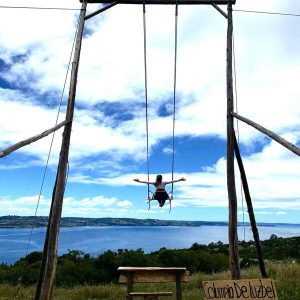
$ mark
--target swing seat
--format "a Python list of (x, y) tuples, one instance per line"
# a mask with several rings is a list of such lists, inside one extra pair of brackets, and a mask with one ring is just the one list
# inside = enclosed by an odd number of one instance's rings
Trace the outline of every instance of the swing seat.
[(171, 202), (173, 199), (173, 195), (171, 190), (169, 193), (165, 191), (157, 191), (154, 193), (153, 193), (150, 191), (153, 195), (152, 196), (148, 196), (148, 198), (146, 202), (149, 204), (149, 208), (148, 211), (150, 208), (150, 202), (154, 200), (157, 200), (159, 204), (160, 207), (162, 207), (164, 206), (166, 201), (169, 200), (170, 210), (171, 212)]

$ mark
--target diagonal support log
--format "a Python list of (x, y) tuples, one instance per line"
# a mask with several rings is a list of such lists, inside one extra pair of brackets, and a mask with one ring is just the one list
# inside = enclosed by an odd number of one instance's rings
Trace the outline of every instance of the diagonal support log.
[(88, 15), (83, 19), (86, 20), (87, 20), (99, 14), (112, 7), (118, 4), (118, 2), (114, 2), (110, 4), (109, 4), (94, 12)]
[(294, 153), (299, 156), (300, 156), (300, 149), (296, 146), (273, 132), (258, 124), (252, 121), (251, 120), (241, 116), (236, 113), (232, 112), (231, 115), (236, 118), (242, 121), (255, 128), (261, 132), (267, 135), (274, 140)]
[(17, 150), (18, 149), (37, 141), (43, 138), (56, 131), (70, 122), (71, 121), (65, 120), (54, 127), (47, 130), (42, 133), (29, 138), (15, 144), (1, 151), (0, 152), (0, 158), (2, 158)]
[(234, 144), (235, 154), (238, 164), (240, 172), (242, 184), (248, 211), (251, 227), (256, 248), (257, 256), (258, 261), (261, 273), (263, 277), (264, 278), (268, 278), (262, 254), (262, 251), (260, 241), (259, 234), (256, 223), (254, 211), (251, 198), (248, 184), (246, 174), (243, 163), (236, 137), (234, 133)]
[(227, 19), (228, 19), (228, 14), (227, 16), (226, 12), (223, 11), (220, 7), (213, 3), (212, 2), (212, 6), (220, 13)]

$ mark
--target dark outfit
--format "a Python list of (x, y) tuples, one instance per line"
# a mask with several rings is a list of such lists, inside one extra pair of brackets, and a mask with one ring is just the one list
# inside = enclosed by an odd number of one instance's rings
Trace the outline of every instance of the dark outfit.
[(156, 190), (151, 199), (149, 196), (148, 201), (150, 201), (154, 199), (158, 201), (160, 207), (164, 206), (166, 200), (172, 200), (172, 196), (170, 197), (166, 191), (165, 188), (166, 185), (171, 183), (178, 182), (186, 179), (183, 178), (182, 179), (165, 182), (162, 181), (160, 182), (155, 181), (157, 182), (140, 181), (139, 179), (135, 179), (133, 180), (141, 183), (150, 184), (155, 186)]
[(165, 202), (165, 201), (169, 199), (169, 195), (168, 194), (165, 190), (166, 189), (157, 189), (155, 193), (153, 194), (153, 198), (159, 202), (159, 206), (161, 207), (164, 206)]
[(165, 189), (165, 186), (170, 183), (173, 183), (171, 182), (165, 182), (161, 181), (163, 182), (156, 182), (152, 183), (156, 188), (156, 190), (154, 194), (153, 193), (153, 198), (157, 200), (159, 202), (159, 206), (161, 207), (164, 206), (166, 200), (170, 199), (168, 194)]

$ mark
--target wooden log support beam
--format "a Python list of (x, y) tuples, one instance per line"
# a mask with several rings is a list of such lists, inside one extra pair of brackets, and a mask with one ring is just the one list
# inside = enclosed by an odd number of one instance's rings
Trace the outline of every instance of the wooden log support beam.
[(82, 39), (84, 27), (84, 20), (86, 13), (86, 8), (87, 4), (84, 2), (81, 9), (80, 18), (76, 40), (74, 55), (72, 66), (68, 103), (66, 115), (66, 120), (70, 120), (68, 124), (66, 124), (64, 130), (59, 161), (55, 185), (53, 190), (53, 194), (47, 230), (47, 235), (45, 239), (44, 250), (38, 282), (35, 296), (35, 300), (51, 300), (53, 287), (56, 271), (59, 228), (61, 217), (66, 180), (70, 142), (75, 101), (77, 78), (81, 48)]
[[(163, 5), (177, 5), (175, 4), (182, 5), (209, 5), (213, 4), (218, 5), (222, 5), (235, 4), (237, 0), (177, 0), (179, 1), (173, 0), (146, 0), (146, 4)], [(138, 4), (142, 5), (144, 2), (144, 0), (118, 0), (117, 3), (120, 4)], [(90, 3), (112, 3), (115, 1), (109, 0), (88, 0), (85, 2)], [(84, 1), (80, 0), (81, 4)]]
[(294, 153), (299, 156), (300, 156), (300, 148), (289, 142), (275, 133), (256, 123), (252, 121), (251, 120), (237, 114), (238, 113), (231, 112), (232, 116), (244, 122), (258, 130), (263, 133), (267, 135), (274, 140)]
[(105, 11), (109, 9), (117, 4), (118, 4), (118, 2), (114, 2), (110, 4), (109, 4), (102, 8), (86, 16), (84, 19), (87, 20)]
[(56, 131), (68, 123), (70, 121), (65, 120), (54, 127), (47, 130), (40, 134), (34, 136), (22, 141), (15, 144), (1, 151), (0, 152), (0, 158), (2, 158), (17, 150), (18, 149), (30, 144), (43, 138)]
[(238, 245), (237, 222), (237, 202), (235, 181), (234, 158), (234, 134), (233, 117), (231, 113), (234, 107), (233, 100), (233, 80), (232, 47), (233, 28), (232, 11), (232, 6), (230, 3), (228, 6), (228, 18), (227, 41), (227, 187), (228, 191), (229, 211), (229, 245), (230, 263), (231, 275), (232, 279), (240, 279), (240, 269), (239, 260)]
[(268, 278), (262, 254), (262, 251), (260, 241), (259, 234), (256, 223), (254, 211), (250, 194), (250, 192), (247, 179), (245, 170), (243, 165), (242, 156), (241, 158), (239, 147), (236, 138), (235, 134), (234, 136), (234, 145), (235, 153), (239, 168), (241, 177), (242, 184), (246, 202), (247, 204), (247, 208), (251, 225), (251, 227), (256, 248), (257, 256), (262, 277), (264, 278)]
[(219, 7), (214, 3), (212, 3), (212, 6), (220, 13), (227, 19), (228, 19), (228, 15)]

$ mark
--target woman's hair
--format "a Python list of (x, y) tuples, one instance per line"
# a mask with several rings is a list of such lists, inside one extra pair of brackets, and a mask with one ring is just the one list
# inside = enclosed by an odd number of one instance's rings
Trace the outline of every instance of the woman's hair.
[(156, 178), (156, 183), (161, 183), (162, 179), (162, 175), (157, 175)]

